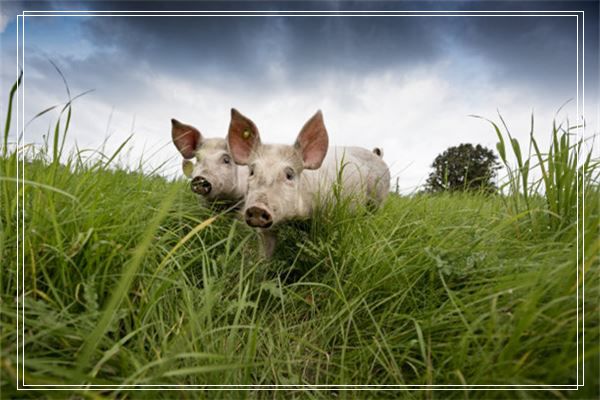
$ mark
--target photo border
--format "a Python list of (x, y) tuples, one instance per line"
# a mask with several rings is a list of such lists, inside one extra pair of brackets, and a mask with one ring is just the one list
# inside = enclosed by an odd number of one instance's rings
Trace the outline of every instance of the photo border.
[[(461, 385), (306, 385), (292, 384), (270, 385), (173, 385), (167, 384), (145, 385), (96, 385), (92, 384), (70, 385), (57, 385), (25, 384), (25, 271), (24, 266), (25, 252), (25, 211), (24, 200), (19, 209), (19, 195), (17, 195), (17, 345), (17, 390), (165, 390), (296, 390), (315, 390), (324, 389), (347, 390), (456, 390), (464, 389), (473, 390), (577, 390), (585, 385), (585, 365), (582, 361), (582, 379), (580, 385), (580, 347), (579, 340), (581, 311), (582, 352), (585, 353), (585, 313), (585, 271), (583, 263), (585, 259), (585, 221), (581, 224), (582, 234), (581, 249), (582, 255), (580, 259), (579, 239), (579, 196), (577, 196), (576, 247), (576, 258), (577, 341), (576, 384), (572, 385)], [(329, 11), (258, 11), (254, 10), (232, 11), (105, 11), (75, 10), (29, 11), (23, 10), (17, 17), (17, 77), (22, 72), (22, 80), (17, 89), (17, 105), (16, 109), (17, 131), (23, 125), (23, 133), (17, 144), (18, 149), (25, 141), (25, 123), (24, 119), (25, 97), (25, 17), (50, 17), (54, 16), (71, 17), (103, 17), (137, 16), (156, 17), (194, 16), (205, 17), (306, 17), (314, 16), (337, 17), (378, 17), (435, 16), (443, 17), (454, 16), (479, 16), (486, 17), (525, 16), (562, 17), (573, 16), (577, 18), (577, 51), (576, 90), (577, 128), (578, 140), (585, 138), (585, 10), (555, 11), (397, 11), (357, 11), (351, 10)], [(24, 193), (25, 177), (25, 157), (21, 157), (21, 167), (17, 156), (17, 193)], [(579, 293), (580, 280), (579, 273), (581, 259), (582, 265), (582, 299)], [(581, 91), (582, 109), (580, 114), (579, 102), (580, 98), (580, 55), (582, 59), (581, 68)], [(19, 260), (22, 264), (21, 286), (19, 286)], [(579, 19), (581, 15), (582, 46), (580, 54), (580, 30)], [(23, 318), (19, 319), (19, 304)], [(19, 375), (19, 363), (21, 359), (21, 375)], [(582, 205), (585, 211), (585, 198)], [(577, 166), (579, 161), (577, 153)]]

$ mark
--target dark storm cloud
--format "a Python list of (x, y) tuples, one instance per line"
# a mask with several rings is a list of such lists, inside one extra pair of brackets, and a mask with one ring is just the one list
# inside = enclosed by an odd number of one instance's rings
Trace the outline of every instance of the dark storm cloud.
[(577, 51), (577, 29), (576, 18), (571, 16), (547, 17), (523, 16), (461, 17), (460, 21), (446, 26), (446, 34), (454, 38), (455, 42), (469, 54), (487, 60), (495, 73), (494, 78), (499, 82), (510, 81), (544, 86), (550, 82), (558, 86), (568, 84), (574, 87), (576, 79)]
[(126, 17), (120, 18), (94, 18), (84, 22), (91, 40), (99, 46), (109, 48), (119, 47), (125, 57), (146, 59), (154, 67), (167, 69), (172, 73), (190, 74), (198, 78), (214, 79), (215, 74), (225, 78), (265, 85), (269, 83), (269, 70), (274, 67), (280, 67), (297, 82), (306, 82), (329, 73), (349, 72), (362, 74), (395, 65), (403, 65), (433, 61), (440, 52), (440, 42), (435, 40), (436, 30), (425, 24), (415, 23), (404, 18), (384, 17), (375, 19), (358, 17)]
[[(155, 69), (212, 82), (220, 80), (233, 84), (251, 83), (264, 88), (273, 83), (273, 76), (268, 73), (274, 68), (284, 72), (287, 79), (286, 84), (295, 83), (305, 85), (329, 74), (347, 73), (361, 75), (391, 68), (395, 69), (434, 62), (444, 57), (456, 57), (455, 45), (467, 55), (477, 56), (491, 65), (494, 79), (521, 81), (545, 87), (549, 80), (555, 85), (572, 87), (576, 62), (575, 31), (575, 17), (333, 17), (99, 17), (84, 21), (84, 30), (91, 41), (101, 48), (118, 49), (120, 57), (148, 62)], [(469, 10), (479, 7), (490, 9), (541, 9), (546, 8), (567, 9), (564, 4), (543, 2), (481, 2), (477, 3), (443, 2), (425, 3), (399, 2), (367, 3), (328, 2), (320, 3), (289, 2), (277, 4), (278, 9), (376, 9), (381, 10), (401, 7), (405, 9), (459, 9), (466, 4)], [(102, 3), (102, 9), (152, 10), (195, 9), (200, 5), (202, 9), (272, 9), (276, 4), (268, 2), (257, 3), (239, 2), (212, 3), (181, 2), (173, 3), (135, 2), (131, 3)]]
[[(81, 21), (81, 29), (96, 51), (80, 59), (65, 58), (62, 63), (96, 87), (103, 77), (125, 81), (110, 91), (126, 91), (141, 69), (146, 74), (179, 76), (197, 83), (221, 87), (241, 86), (251, 91), (274, 90), (279, 85), (286, 87), (297, 85), (304, 89), (328, 76), (342, 74), (359, 77), (391, 70), (400, 75), (416, 66), (426, 66), (444, 60), (449, 77), (465, 77), (465, 64), (473, 60), (482, 63), (472, 67), (477, 75), (477, 67), (500, 85), (520, 84), (540, 90), (570, 90), (574, 87), (576, 58), (575, 35), (575, 18), (571, 17), (333, 17), (274, 17), (93, 17)], [(236, 10), (251, 9), (304, 10), (308, 9), (341, 10), (439, 9), (500, 10), (586, 9), (589, 16), (598, 10), (598, 3), (588, 2), (278, 2), (140, 2), (48, 2), (48, 8), (58, 9), (123, 10)], [(587, 71), (597, 71), (597, 35), (587, 34), (588, 42), (586, 57)], [(597, 18), (586, 25), (586, 31), (593, 33), (597, 26)], [(42, 9), (39, 3), (25, 8)]]

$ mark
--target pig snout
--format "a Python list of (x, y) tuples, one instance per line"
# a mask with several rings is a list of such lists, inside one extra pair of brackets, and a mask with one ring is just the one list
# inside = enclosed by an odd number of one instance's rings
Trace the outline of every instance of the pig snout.
[(271, 213), (265, 208), (258, 206), (253, 206), (246, 209), (245, 214), (245, 219), (247, 224), (252, 227), (259, 228), (269, 228), (273, 223), (273, 219)]
[(206, 195), (210, 193), (212, 188), (212, 186), (210, 182), (205, 178), (201, 176), (196, 176), (198, 177), (193, 178), (191, 182), (191, 190), (196, 193), (202, 195)]

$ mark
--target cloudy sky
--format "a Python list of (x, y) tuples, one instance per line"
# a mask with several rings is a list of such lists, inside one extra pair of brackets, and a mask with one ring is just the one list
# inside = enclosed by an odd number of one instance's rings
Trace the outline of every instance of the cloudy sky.
[[(225, 137), (232, 106), (255, 121), (265, 142), (292, 143), (302, 124), (318, 109), (322, 109), (332, 144), (383, 148), (394, 177), (405, 194), (424, 184), (434, 157), (450, 146), (468, 142), (495, 148), (496, 136), (487, 122), (470, 117), (473, 113), (496, 120), (499, 109), (516, 138), (527, 139), (531, 112), (535, 115), (537, 137), (546, 144), (552, 120), (559, 107), (570, 100), (558, 117), (577, 122), (577, 105), (587, 121), (586, 137), (598, 133), (598, 1), (575, 2), (541, 1), (422, 2), (390, 1), (375, 3), (347, 2), (178, 2), (0, 2), (0, 33), (2, 116), (9, 89), (20, 66), (25, 70), (25, 121), (51, 106), (68, 100), (62, 79), (50, 62), (58, 66), (67, 79), (72, 96), (90, 89), (95, 90), (75, 101), (68, 146), (97, 149), (107, 137), (106, 151), (114, 150), (133, 132), (132, 149), (123, 161), (134, 165), (143, 153), (149, 170), (166, 162), (159, 172), (169, 176), (179, 176), (180, 157), (170, 140), (170, 117), (196, 126), (206, 137)], [(319, 16), (281, 15), (157, 16), (143, 11), (190, 11), (196, 10), (324, 11)], [(25, 16), (24, 62), (16, 60), (16, 15), (23, 11), (55, 11), (49, 16)], [(25, 141), (39, 143), (58, 114), (49, 113), (26, 126)], [(579, 22), (579, 49), (580, 79), (585, 65), (585, 108), (583, 103), (581, 78), (577, 102), (577, 18), (565, 11), (585, 10), (585, 64), (583, 60), (582, 18)], [(389, 16), (342, 15), (342, 10), (453, 11), (448, 13)], [(58, 12), (69, 10), (137, 11), (137, 16), (85, 15), (67, 16)], [(467, 14), (460, 11), (514, 11), (510, 13)], [(563, 11), (536, 16), (527, 11)]]

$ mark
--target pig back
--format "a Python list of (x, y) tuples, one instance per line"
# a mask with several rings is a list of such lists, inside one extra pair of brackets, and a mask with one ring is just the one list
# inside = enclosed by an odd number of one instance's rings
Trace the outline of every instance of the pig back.
[(341, 183), (340, 192), (342, 196), (351, 196), (353, 200), (364, 204), (371, 203), (378, 205), (386, 198), (390, 187), (390, 174), (387, 164), (378, 156), (371, 151), (360, 147), (330, 147), (321, 167), (317, 170), (311, 171), (305, 171), (307, 178), (307, 191), (311, 192), (315, 201), (335, 201), (334, 190), (334, 184)]

